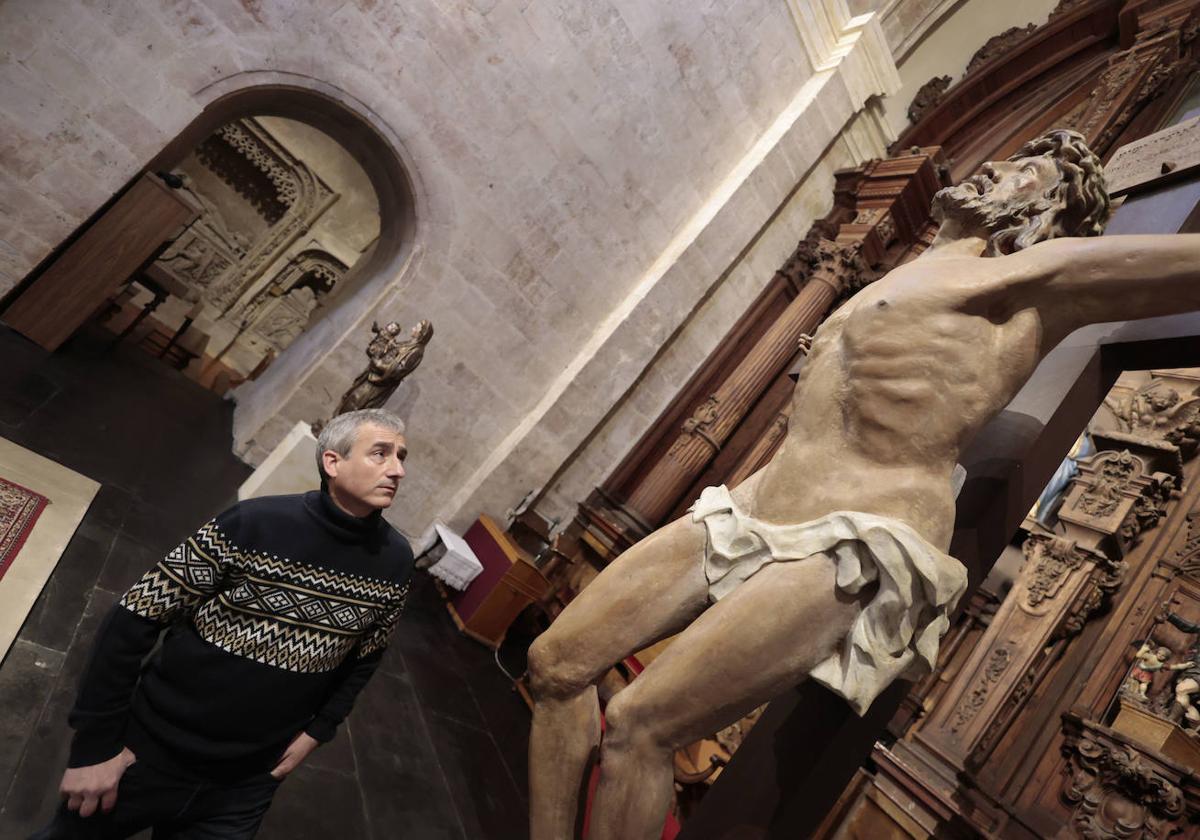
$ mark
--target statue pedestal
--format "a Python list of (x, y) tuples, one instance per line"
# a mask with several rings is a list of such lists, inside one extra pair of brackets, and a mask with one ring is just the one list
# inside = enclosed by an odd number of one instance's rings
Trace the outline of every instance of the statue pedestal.
[(308, 423), (298, 422), (252, 474), (238, 489), (238, 500), (263, 496), (302, 493), (319, 488), (320, 484), (316, 461), (317, 443)]
[(1189, 734), (1178, 725), (1148, 712), (1134, 705), (1122, 702), (1118, 716), (1113, 724), (1112, 729), (1149, 748), (1194, 770), (1200, 770), (1200, 740)]

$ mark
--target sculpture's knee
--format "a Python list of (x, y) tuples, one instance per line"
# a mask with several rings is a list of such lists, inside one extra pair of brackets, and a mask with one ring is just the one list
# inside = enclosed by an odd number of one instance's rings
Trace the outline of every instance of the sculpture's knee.
[(618, 692), (609, 702), (604, 710), (605, 728), (602, 749), (608, 752), (634, 752), (669, 753), (673, 747), (667, 742), (662, 724), (639, 699), (639, 694), (635, 689), (636, 683)]
[(590, 684), (578, 666), (573, 664), (564, 652), (565, 646), (552, 629), (535, 639), (528, 651), (528, 673), (530, 689), (536, 700), (565, 699), (582, 691)]

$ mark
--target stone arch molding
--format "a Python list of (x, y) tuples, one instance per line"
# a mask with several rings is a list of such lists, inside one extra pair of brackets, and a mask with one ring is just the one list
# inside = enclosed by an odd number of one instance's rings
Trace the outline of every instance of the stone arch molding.
[(352, 94), (327, 82), (298, 73), (269, 70), (240, 71), (205, 85), (192, 94), (201, 111), (150, 165), (152, 171), (179, 159), (222, 126), (239, 119), (256, 116), (284, 117), (313, 125), (339, 142), (361, 165), (373, 184), (380, 209), (380, 235), (377, 244), (338, 284), (305, 330), (256, 381), (246, 383), (235, 391), (234, 449), (242, 455), (252, 446), (259, 430), (270, 421), (337, 347), (353, 336), (388, 295), (410, 284), (426, 250), (430, 218), (448, 218), (448, 208), (435, 206), (421, 179), (420, 172), (397, 131), (378, 112)]

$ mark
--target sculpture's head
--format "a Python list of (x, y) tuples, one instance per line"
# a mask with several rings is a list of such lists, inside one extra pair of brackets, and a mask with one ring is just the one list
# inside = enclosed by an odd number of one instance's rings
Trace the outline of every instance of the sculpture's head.
[(1174, 407), (1180, 401), (1180, 395), (1175, 389), (1168, 389), (1164, 392), (1161, 391), (1150, 395), (1150, 405), (1155, 411), (1162, 412)]
[(933, 217), (940, 223), (952, 218), (965, 228), (982, 228), (988, 235), (987, 256), (1010, 254), (1047, 239), (1065, 236), (1089, 236), (1101, 234), (1111, 209), (1100, 161), (1088, 148), (1081, 134), (1066, 129), (1055, 129), (1028, 143), (1006, 161), (985, 163), (978, 174), (953, 187), (943, 189), (936, 194), (932, 209)]
[(411, 333), (413, 338), (422, 344), (426, 344), (432, 337), (433, 333), (433, 328), (432, 323), (428, 320), (422, 318), (413, 328)]

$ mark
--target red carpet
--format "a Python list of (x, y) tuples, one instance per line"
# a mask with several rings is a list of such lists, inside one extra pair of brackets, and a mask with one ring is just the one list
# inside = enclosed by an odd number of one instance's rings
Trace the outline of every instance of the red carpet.
[(47, 498), (22, 486), (0, 478), (0, 578), (2, 578), (25, 542), (36, 521), (48, 503)]

